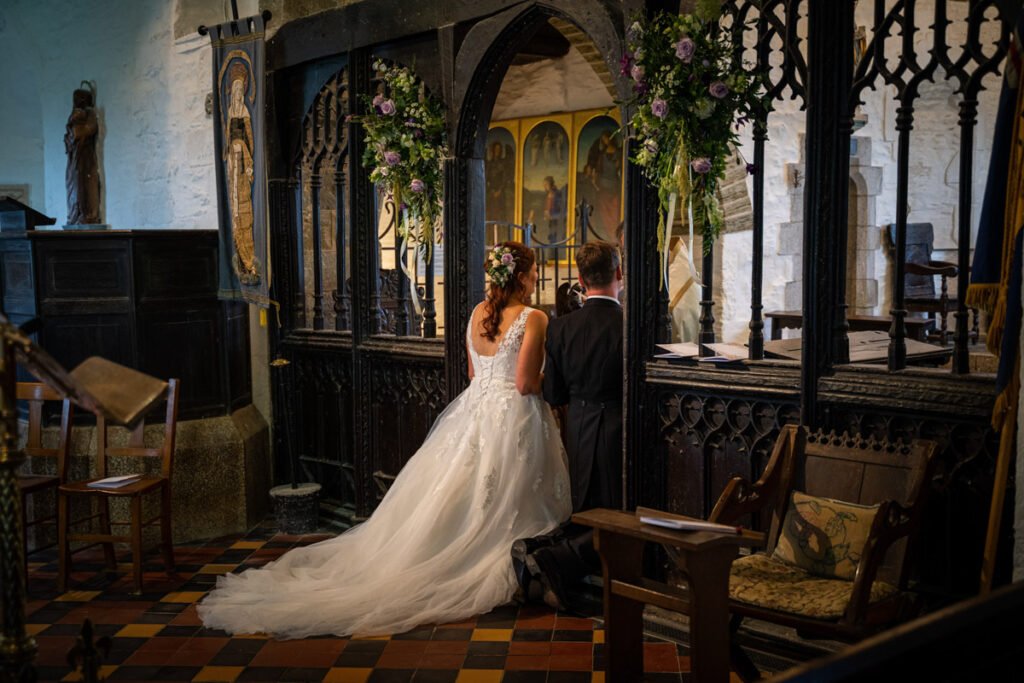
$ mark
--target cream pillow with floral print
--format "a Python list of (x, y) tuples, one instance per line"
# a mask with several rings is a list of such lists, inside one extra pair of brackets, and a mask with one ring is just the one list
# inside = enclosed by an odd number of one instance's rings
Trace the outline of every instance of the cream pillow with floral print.
[(814, 575), (830, 578), (853, 580), (879, 506), (863, 506), (810, 495), (794, 490), (791, 497), (778, 542), (773, 554), (775, 559), (801, 568)]

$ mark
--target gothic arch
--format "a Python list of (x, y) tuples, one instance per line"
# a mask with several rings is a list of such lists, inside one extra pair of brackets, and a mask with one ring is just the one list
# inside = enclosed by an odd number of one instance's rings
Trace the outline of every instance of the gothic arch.
[[(487, 127), (499, 89), (512, 59), (543, 24), (553, 17), (571, 23), (587, 35), (603, 56), (619, 99), (627, 99), (628, 85), (618, 72), (618, 59), (623, 50), (623, 19), (618, 10), (599, 0), (547, 0), (543, 2), (524, 3), (479, 22), (466, 33), (455, 56), (453, 68), (453, 89), (450, 102), (450, 138), (453, 157), (447, 166), (445, 230), (447, 248), (445, 306), (449, 329), (462, 330), (467, 325), (473, 304), (483, 297), (484, 231), (475, 226), (482, 226), (485, 214), (484, 157)], [(466, 349), (463, 343), (448, 344), (447, 387), (451, 397), (465, 388)]]

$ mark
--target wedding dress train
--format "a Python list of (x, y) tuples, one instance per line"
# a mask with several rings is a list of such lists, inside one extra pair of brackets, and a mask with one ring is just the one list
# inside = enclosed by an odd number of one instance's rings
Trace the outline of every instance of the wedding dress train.
[(334, 538), (291, 551), (265, 567), (219, 578), (215, 589), (197, 608), (204, 625), (234, 633), (269, 633), (284, 639), (319, 635), (372, 635), (403, 632), (421, 624), (452, 622), (482, 613), (511, 600), (517, 585), (509, 551), (515, 539), (532, 537), (551, 531), (570, 515), (571, 506), (564, 451), (551, 411), (539, 395), (521, 396), (514, 385), (516, 363), (530, 309), (524, 309), (505, 333), (494, 356), (481, 356), (469, 345), (475, 375), (469, 387), (441, 413), (420, 449), (407, 463), (372, 516), (362, 524)]

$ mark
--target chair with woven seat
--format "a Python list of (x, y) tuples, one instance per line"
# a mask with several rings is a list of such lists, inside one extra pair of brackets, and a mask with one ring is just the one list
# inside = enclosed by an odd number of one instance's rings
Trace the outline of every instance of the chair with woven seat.
[[(115, 447), (108, 444), (108, 421), (101, 416), (97, 418), (96, 477), (83, 481), (63, 484), (59, 488), (59, 570), (58, 587), (61, 592), (66, 591), (73, 553), (101, 543), (104, 547), (109, 565), (113, 559), (113, 543), (126, 543), (131, 546), (133, 583), (136, 594), (142, 591), (143, 529), (156, 523), (160, 525), (160, 544), (166, 571), (172, 574), (174, 566), (171, 526), (171, 484), (179, 392), (179, 379), (169, 379), (165, 395), (166, 405), (162, 445), (156, 448), (146, 447), (143, 440), (146, 421), (142, 419), (130, 430), (127, 447)], [(96, 488), (89, 485), (109, 476), (109, 459), (125, 457), (160, 458), (159, 474), (144, 474), (138, 480), (118, 488)], [(93, 500), (99, 504), (99, 514), (72, 521), (69, 517), (69, 504), (72, 498)], [(109, 508), (111, 499), (129, 499), (130, 522), (111, 522)], [(143, 521), (143, 499), (151, 494), (160, 496), (160, 514), (152, 519)], [(72, 532), (69, 527), (99, 518), (99, 534), (92, 531)], [(111, 534), (111, 526), (130, 526), (128, 535)], [(71, 543), (88, 544), (72, 551)]]
[[(819, 432), (810, 435), (802, 426), (785, 425), (761, 479), (752, 485), (738, 476), (726, 486), (709, 519), (719, 523), (737, 523), (753, 513), (761, 514), (767, 529), (765, 551), (739, 558), (731, 565), (729, 606), (734, 633), (746, 616), (795, 628), (801, 636), (856, 641), (890, 623), (912, 617), (918, 602), (908, 590), (913, 541), (926, 497), (936, 443), (917, 439), (908, 444), (882, 442)], [(733, 662), (741, 674), (756, 672), (743, 652), (734, 646)]]
[[(53, 515), (35, 516), (30, 521), (27, 514), (30, 497), (46, 491), (53, 491), (56, 497), (58, 486), (66, 481), (69, 462), (70, 434), (74, 411), (72, 402), (44, 384), (28, 382), (18, 382), (16, 391), (17, 399), (28, 403), (28, 428), (23, 453), (30, 458), (39, 457), (55, 458), (54, 474), (41, 474), (33, 472), (25, 472), (18, 475), (17, 483), (26, 520), (23, 526), (23, 539), (25, 555), (25, 575), (27, 580), (28, 555), (53, 547), (53, 543), (46, 545), (38, 545), (30, 550), (29, 545), (30, 529), (47, 524), (57, 525), (56, 500)], [(43, 447), (44, 406), (48, 402), (62, 402), (57, 446), (53, 448)]]

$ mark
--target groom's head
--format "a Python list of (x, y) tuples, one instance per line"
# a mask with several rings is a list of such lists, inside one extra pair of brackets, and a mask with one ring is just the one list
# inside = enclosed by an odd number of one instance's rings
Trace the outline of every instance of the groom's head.
[(616, 297), (621, 286), (622, 276), (618, 249), (610, 243), (601, 241), (591, 241), (581, 246), (578, 250), (576, 256), (576, 262), (579, 280), (589, 295), (599, 294)]

